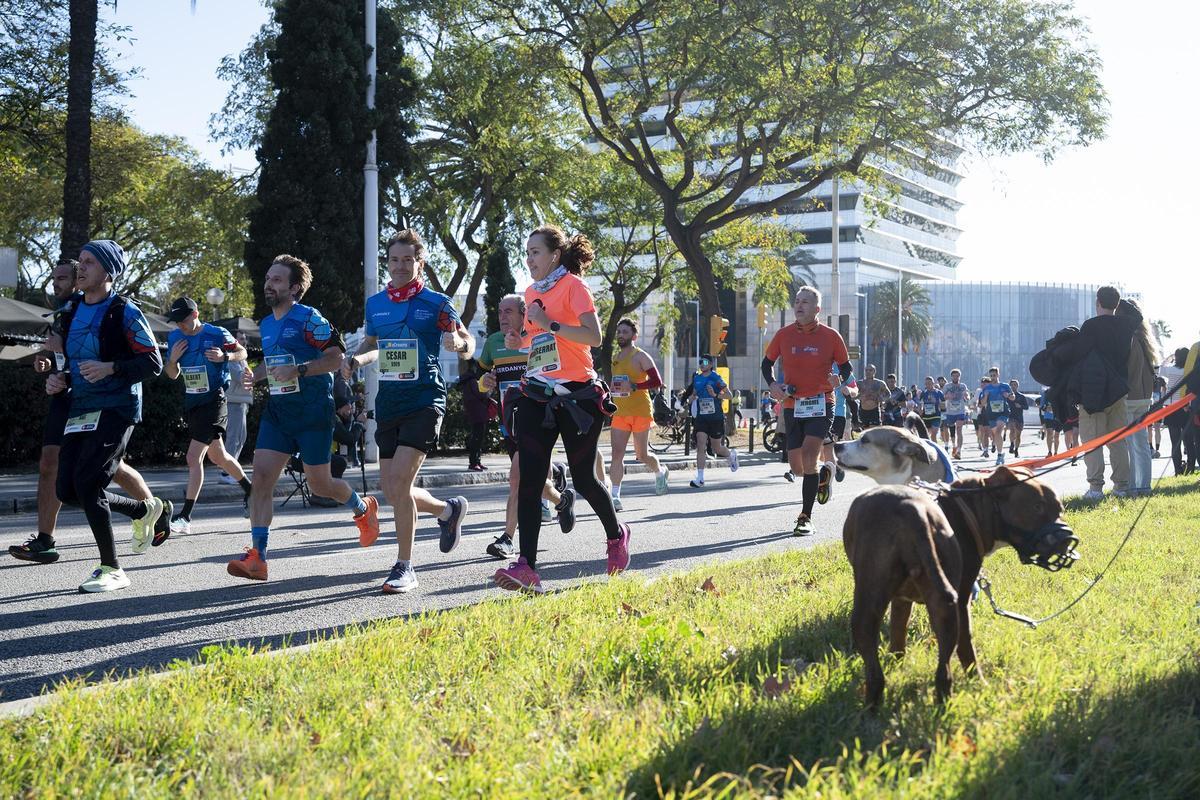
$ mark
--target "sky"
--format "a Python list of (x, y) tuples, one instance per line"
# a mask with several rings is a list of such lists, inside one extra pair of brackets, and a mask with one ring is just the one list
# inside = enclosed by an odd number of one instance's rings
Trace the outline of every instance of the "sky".
[[(959, 168), (967, 176), (959, 186), (961, 237), (959, 279), (983, 281), (1005, 280), (1063, 283), (1117, 282), (1142, 295), (1146, 315), (1165, 320), (1172, 329), (1171, 346), (1189, 345), (1200, 337), (1200, 314), (1195, 303), (1200, 282), (1195, 255), (1177, 245), (1188, 220), (1200, 221), (1200, 152), (1193, 141), (1200, 126), (1200, 105), (1194, 101), (1200, 73), (1194, 54), (1194, 32), (1200, 28), (1200, 4), (1148, 0), (1135, 4), (1113, 0), (1076, 0), (1075, 9), (1092, 27), (1090, 41), (1104, 63), (1102, 79), (1109, 96), (1111, 117), (1107, 138), (1087, 148), (1063, 151), (1048, 165), (1036, 156), (968, 156)], [(183, 136), (213, 164), (249, 170), (256, 166), (251, 151), (222, 154), (207, 132), (209, 116), (221, 108), (227, 86), (214, 75), (221, 57), (239, 52), (268, 17), (266, 9), (254, 0), (198, 0), (193, 14), (188, 0), (122, 0), (106, 16), (129, 28), (133, 42), (120, 47), (122, 64), (142, 70), (129, 84), (133, 95), (126, 104), (133, 121), (147, 131)]]

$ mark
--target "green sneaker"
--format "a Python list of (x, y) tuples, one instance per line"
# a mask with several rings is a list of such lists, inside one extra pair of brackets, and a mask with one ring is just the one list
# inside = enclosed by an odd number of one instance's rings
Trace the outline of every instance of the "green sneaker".
[(79, 592), (92, 593), (100, 593), (114, 591), (130, 587), (130, 581), (122, 569), (101, 565), (90, 576), (79, 588)]
[(799, 537), (812, 535), (814, 531), (809, 515), (802, 512), (797, 518), (793, 532), (793, 535)]
[(150, 546), (156, 523), (163, 512), (164, 500), (153, 497), (145, 503), (147, 510), (144, 516), (132, 521), (132, 551), (136, 554), (145, 553)]
[(42, 543), (39, 534), (34, 534), (28, 541), (21, 545), (13, 545), (8, 548), (9, 554), (19, 560), (44, 564), (55, 563), (59, 558), (59, 554), (52, 543), (48, 546)]

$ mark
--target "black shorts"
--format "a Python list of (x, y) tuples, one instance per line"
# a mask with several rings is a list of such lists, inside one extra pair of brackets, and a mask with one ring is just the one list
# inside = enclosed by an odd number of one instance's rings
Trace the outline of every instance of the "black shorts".
[(1057, 419), (1050, 419), (1046, 420), (1043, 420), (1043, 426), (1046, 428), (1056, 432), (1060, 432), (1064, 430), (1064, 426), (1063, 422)]
[(859, 415), (862, 427), (865, 428), (880, 426), (882, 422), (879, 406), (874, 409), (868, 410), (860, 408)]
[(810, 436), (818, 437), (824, 442), (830, 441), (830, 437), (834, 416), (834, 407), (833, 403), (827, 403), (825, 416), (801, 419), (793, 417), (793, 409), (783, 409), (783, 415), (786, 433), (786, 449), (790, 451), (802, 447), (805, 439)]
[(719, 443), (725, 435), (725, 421), (723, 417), (696, 417), (692, 423), (694, 434), (702, 433), (706, 434), (709, 438), (714, 439)]
[(506, 452), (511, 461), (518, 451), (518, 445), (514, 438), (506, 436), (501, 438)]
[(70, 409), (70, 392), (64, 391), (51, 396), (48, 411), (44, 423), (42, 446), (61, 446), (63, 438), (63, 433)]
[(846, 423), (846, 418), (835, 416), (831, 428), (831, 438), (835, 441), (841, 440), (845, 433)]
[(408, 447), (427, 454), (436, 447), (442, 419), (442, 412), (435, 408), (425, 407), (407, 415), (386, 420), (379, 421), (375, 437), (379, 450), (379, 457), (383, 459), (392, 459), (398, 447)]
[(1079, 418), (1078, 417), (1068, 420), (1063, 423), (1063, 430), (1066, 431), (1077, 430), (1079, 427)]
[(224, 437), (226, 431), (228, 414), (227, 403), (225, 396), (221, 396), (206, 404), (185, 409), (184, 414), (190, 439), (205, 445), (210, 445), (214, 439)]
[(118, 469), (125, 453), (134, 425), (119, 412), (111, 409), (102, 410), (96, 429), (90, 431), (70, 434), (63, 437), (60, 453), (56, 488), (60, 499), (72, 496), (69, 487), (78, 484), (79, 479), (83, 478), (102, 488), (107, 487)]

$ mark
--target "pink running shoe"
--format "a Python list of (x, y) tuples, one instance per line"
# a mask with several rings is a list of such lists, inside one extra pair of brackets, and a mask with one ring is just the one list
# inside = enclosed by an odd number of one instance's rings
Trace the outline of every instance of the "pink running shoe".
[(495, 583), (501, 588), (512, 591), (521, 591), (529, 593), (540, 594), (544, 591), (541, 584), (539, 575), (528, 563), (524, 557), (520, 557), (517, 561), (504, 568), (497, 570), (494, 576)]
[(610, 576), (620, 573), (628, 567), (630, 560), (629, 544), (631, 532), (629, 525), (624, 523), (620, 523), (621, 536), (617, 539), (607, 540), (607, 571)]

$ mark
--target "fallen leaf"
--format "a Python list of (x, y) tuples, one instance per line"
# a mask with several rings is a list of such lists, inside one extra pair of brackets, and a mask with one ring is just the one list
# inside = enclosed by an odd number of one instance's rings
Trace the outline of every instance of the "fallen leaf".
[(775, 699), (790, 690), (792, 686), (790, 679), (785, 677), (781, 680), (774, 675), (770, 675), (764, 683), (762, 690), (764, 695), (769, 699)]
[(965, 758), (970, 758), (976, 754), (977, 750), (977, 746), (972, 737), (962, 731), (958, 731), (951, 739), (948, 744), (950, 751)]
[(699, 589), (715, 596), (720, 596), (721, 594), (720, 590), (716, 587), (711, 576), (707, 577)]
[(623, 602), (621, 605), (621, 610), (623, 615), (628, 617), (639, 618), (643, 616), (643, 613), (629, 604)]

